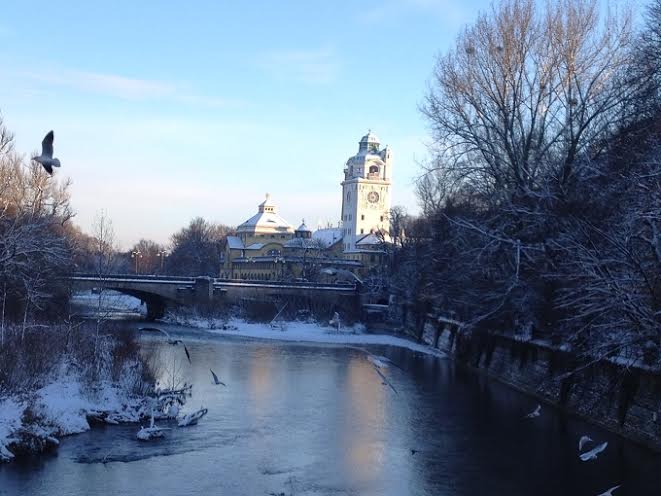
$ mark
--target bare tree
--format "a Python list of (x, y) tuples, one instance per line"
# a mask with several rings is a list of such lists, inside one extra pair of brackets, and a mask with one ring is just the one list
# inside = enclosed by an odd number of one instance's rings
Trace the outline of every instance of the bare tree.
[[(127, 261), (131, 262), (134, 266), (138, 268), (140, 273), (147, 274), (152, 274), (161, 273), (165, 263), (165, 258), (167, 254), (165, 247), (151, 240), (142, 239), (132, 247), (127, 255)], [(135, 257), (139, 257), (136, 264)], [(133, 257), (130, 261), (128, 257)]]
[(630, 63), (631, 17), (628, 12), (613, 12), (599, 17), (596, 0), (553, 0), (543, 7), (531, 0), (507, 0), (482, 15), (458, 37), (455, 47), (437, 61), (431, 88), (422, 109), (432, 126), (435, 152), (439, 159), (434, 166), (443, 165), (446, 185), (454, 183), (480, 193), (493, 201), (538, 190), (547, 171), (551, 172), (558, 189), (563, 190), (575, 176), (576, 168), (586, 157), (595, 158), (604, 148), (604, 140), (615, 127), (626, 121), (631, 88), (624, 84), (626, 69)]
[(661, 108), (661, 0), (653, 0), (648, 7), (646, 18), (646, 24), (639, 37), (635, 54), (634, 65), (629, 83), (638, 90), (638, 97), (636, 103), (636, 108), (643, 116), (653, 116), (658, 114)]
[(61, 182), (50, 178), (35, 164), (25, 165), (20, 156), (13, 151), (12, 136), (0, 120), (0, 284), (2, 288), (2, 328), (4, 333), (4, 323), (7, 316), (18, 319), (20, 312), (24, 331), (34, 310), (44, 314), (61, 312), (66, 306), (61, 303), (68, 298), (68, 287), (63, 276), (71, 271), (71, 247), (66, 234), (66, 226), (73, 215), (69, 204), (68, 181)]
[(216, 277), (220, 270), (220, 247), (223, 238), (231, 232), (231, 227), (210, 223), (199, 217), (191, 220), (188, 226), (183, 228), (178, 232), (172, 235), (170, 255), (167, 262), (168, 272), (175, 275), (197, 276), (204, 275)]

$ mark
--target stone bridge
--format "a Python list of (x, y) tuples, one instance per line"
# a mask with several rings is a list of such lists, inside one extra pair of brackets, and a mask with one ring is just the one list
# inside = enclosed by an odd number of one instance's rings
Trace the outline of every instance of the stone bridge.
[(307, 300), (318, 300), (330, 298), (345, 307), (356, 305), (360, 302), (357, 285), (343, 284), (329, 284), (302, 282), (252, 281), (219, 279), (204, 277), (185, 277), (117, 274), (113, 275), (83, 274), (76, 274), (71, 277), (74, 290), (93, 290), (100, 289), (113, 290), (133, 296), (146, 303), (148, 319), (152, 320), (162, 317), (167, 306), (186, 305), (205, 305), (213, 303), (235, 304), (246, 298), (268, 301), (272, 299), (290, 296), (303, 298)]

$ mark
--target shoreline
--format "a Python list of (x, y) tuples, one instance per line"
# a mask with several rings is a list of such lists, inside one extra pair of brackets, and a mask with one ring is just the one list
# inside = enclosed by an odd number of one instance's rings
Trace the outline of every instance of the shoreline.
[(441, 358), (448, 358), (448, 354), (429, 345), (418, 343), (408, 338), (389, 334), (376, 334), (366, 333), (361, 325), (356, 325), (344, 328), (345, 330), (337, 331), (315, 322), (285, 321), (272, 328), (269, 323), (252, 323), (241, 319), (233, 318), (222, 324), (205, 325), (201, 319), (193, 319), (185, 323), (163, 320), (163, 324), (179, 326), (199, 330), (214, 336), (225, 337), (236, 337), (254, 340), (259, 340), (307, 344), (332, 345), (365, 345), (392, 346)]

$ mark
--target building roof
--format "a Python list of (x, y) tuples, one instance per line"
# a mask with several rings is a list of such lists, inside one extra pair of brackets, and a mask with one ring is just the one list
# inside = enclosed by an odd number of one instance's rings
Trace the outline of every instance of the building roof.
[(326, 228), (322, 229), (319, 229), (312, 234), (312, 240), (319, 240), (325, 248), (327, 248), (342, 240), (343, 239), (342, 228)]
[(303, 218), (302, 223), (296, 230), (298, 232), (311, 232), (311, 231), (307, 226), (305, 223), (305, 221)]
[(380, 140), (379, 139), (375, 134), (370, 131), (372, 130), (368, 130), (368, 133), (364, 136), (361, 139), (359, 143), (371, 143), (380, 144)]
[(244, 245), (242, 241), (239, 237), (235, 236), (227, 236), (226, 240), (228, 245), (230, 249), (244, 249)]
[(275, 205), (270, 198), (270, 194), (268, 192), (265, 196), (265, 200), (257, 206), (260, 207), (262, 207), (260, 210), (261, 211), (263, 207), (270, 207), (275, 207)]
[(382, 243), (382, 241), (375, 233), (371, 233), (366, 235), (356, 242), (357, 247), (358, 246), (369, 246), (378, 245)]
[(305, 238), (297, 237), (291, 239), (284, 243), (284, 248), (326, 248), (326, 245), (321, 246), (318, 240), (310, 238)]
[(266, 194), (266, 198), (258, 207), (258, 213), (253, 216), (241, 224), (237, 228), (237, 233), (243, 233), (274, 232), (293, 232), (293, 226), (277, 214), (275, 205), (270, 199), (270, 195)]
[(264, 247), (264, 243), (254, 243), (244, 248), (247, 250), (258, 250)]
[(274, 213), (258, 213), (238, 226), (237, 232), (251, 231), (261, 227), (291, 232), (294, 228), (288, 222), (278, 215)]

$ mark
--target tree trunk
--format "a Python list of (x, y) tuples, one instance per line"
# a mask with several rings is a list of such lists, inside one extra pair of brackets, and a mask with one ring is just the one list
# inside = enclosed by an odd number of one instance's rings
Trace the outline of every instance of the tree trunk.
[(24, 336), (27, 323), (28, 310), (29, 306), (29, 300), (26, 300), (24, 312), (23, 324), (22, 328), (21, 339), (22, 343), (24, 340)]
[(0, 321), (0, 347), (4, 347), (4, 337), (5, 319), (6, 297), (6, 283), (4, 283), (3, 286), (3, 292), (2, 311), (2, 315)]

